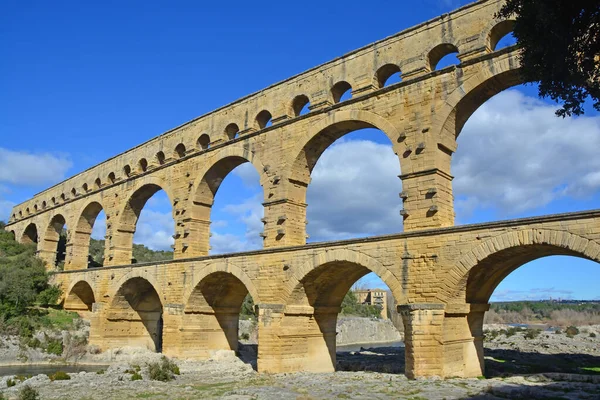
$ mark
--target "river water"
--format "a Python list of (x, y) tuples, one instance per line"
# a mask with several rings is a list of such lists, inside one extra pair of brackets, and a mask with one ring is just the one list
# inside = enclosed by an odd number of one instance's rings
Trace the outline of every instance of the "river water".
[(404, 347), (404, 341), (394, 341), (396, 342), (374, 343), (361, 343), (349, 345), (340, 345), (336, 346), (336, 352), (343, 352), (360, 351), (362, 347), (362, 349), (376, 348), (389, 347)]
[(46, 364), (29, 364), (31, 365), (1, 366), (0, 367), (0, 376), (20, 375), (27, 376), (34, 376), (40, 374), (52, 374), (58, 371), (62, 371), (67, 373), (90, 372), (96, 372), (108, 368), (108, 365), (82, 365)]

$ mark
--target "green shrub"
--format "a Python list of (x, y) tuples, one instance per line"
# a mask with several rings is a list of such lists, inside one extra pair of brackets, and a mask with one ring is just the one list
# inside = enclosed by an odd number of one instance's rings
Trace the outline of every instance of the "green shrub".
[(70, 375), (62, 371), (58, 371), (53, 374), (49, 374), (48, 377), (49, 377), (51, 381), (60, 380), (69, 380), (71, 379)]
[(163, 356), (159, 362), (152, 363), (148, 364), (148, 370), (150, 379), (155, 380), (166, 382), (174, 379), (174, 375), (180, 375), (179, 367), (172, 361)]
[(131, 377), (131, 381), (135, 381), (144, 379), (140, 376), (142, 375), (137, 372), (135, 372)]
[(538, 337), (541, 332), (541, 330), (539, 329), (535, 329), (529, 328), (527, 329), (526, 330), (524, 336), (525, 339), (534, 339), (537, 337)]
[(27, 337), (26, 338), (22, 338), (21, 343), (31, 348), (40, 348), (42, 347), (42, 343), (41, 342), (38, 338), (32, 337), (31, 338)]
[(37, 390), (28, 385), (25, 385), (19, 392), (18, 396), (18, 400), (38, 400), (40, 399), (39, 394)]
[(240, 337), (241, 340), (249, 340), (250, 336), (249, 333), (245, 332), (241, 334)]
[(590, 338), (596, 338), (596, 334), (593, 332), (592, 331), (589, 335)]
[(16, 384), (15, 380), (9, 378), (6, 382), (7, 386), (8, 387), (12, 387), (16, 385), (17, 383)]
[(0, 400), (6, 400), (6, 398), (3, 393), (0, 392)]
[(574, 326), (569, 326), (565, 331), (566, 335), (571, 338), (580, 333), (578, 328)]
[(48, 354), (54, 354), (59, 356), (62, 355), (63, 351), (63, 345), (62, 340), (58, 339), (49, 339), (47, 342), (46, 349), (45, 349)]
[(562, 334), (562, 331), (560, 329), (556, 329), (555, 332), (555, 334)]
[(105, 369), (101, 369), (97, 371), (96, 374), (101, 375), (102, 375), (106, 372)]
[(518, 327), (510, 327), (505, 331), (505, 335), (508, 337), (510, 337), (516, 334), (517, 333), (522, 331), (522, 329)]

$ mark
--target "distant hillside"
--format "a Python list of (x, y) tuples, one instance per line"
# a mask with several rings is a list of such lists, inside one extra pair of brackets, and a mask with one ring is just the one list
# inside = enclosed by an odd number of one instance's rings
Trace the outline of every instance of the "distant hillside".
[[(160, 250), (158, 251), (152, 250), (141, 244), (133, 244), (133, 257), (136, 263), (155, 262), (173, 259), (173, 251), (164, 251)], [(90, 239), (90, 255), (92, 263), (91, 267), (99, 267), (103, 265), (105, 242), (102, 240)]]

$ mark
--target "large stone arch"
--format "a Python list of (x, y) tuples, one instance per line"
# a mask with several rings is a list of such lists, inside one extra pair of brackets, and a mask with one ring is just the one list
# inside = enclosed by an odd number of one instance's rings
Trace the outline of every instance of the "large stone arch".
[(39, 231), (37, 226), (34, 222), (30, 222), (25, 228), (20, 236), (20, 243), (29, 244), (38, 243), (39, 241)]
[(119, 289), (128, 281), (134, 278), (141, 278), (149, 282), (156, 291), (164, 304), (164, 295), (163, 286), (159, 284), (159, 280), (157, 279), (156, 274), (149, 270), (145, 268), (144, 269), (138, 268), (133, 268), (125, 274), (111, 284), (107, 293), (108, 293), (107, 300), (110, 305)]
[(200, 269), (196, 273), (197, 267), (193, 266), (187, 269), (185, 275), (190, 279), (190, 283), (184, 287), (182, 299), (184, 306), (188, 304), (191, 295), (194, 290), (206, 277), (217, 272), (221, 272), (230, 274), (242, 282), (257, 304), (261, 302), (259, 292), (251, 279), (241, 268), (230, 262), (224, 263), (216, 263)]
[[(398, 154), (399, 150), (397, 140), (401, 132), (390, 122), (383, 117), (373, 112), (355, 109), (348, 110), (333, 110), (314, 123), (302, 137), (297, 139), (297, 144), (289, 154), (292, 163), (285, 175), (293, 182), (303, 182), (306, 186), (310, 180), (310, 174), (321, 154), (338, 139), (348, 133), (359, 129), (372, 128), (381, 130), (388, 138), (392, 144), (394, 152)], [(306, 154), (309, 147), (314, 154)]]
[(79, 279), (72, 281), (65, 293), (64, 303), (63, 308), (66, 310), (76, 311), (81, 312), (92, 311), (92, 307), (95, 302), (97, 297), (92, 283), (85, 279)]
[(324, 250), (313, 256), (300, 267), (291, 271), (286, 287), (286, 292), (284, 302), (287, 305), (293, 293), (310, 273), (325, 265), (335, 263), (348, 263), (366, 268), (380, 277), (389, 288), (396, 300), (398, 304), (404, 304), (408, 301), (402, 287), (402, 279), (376, 259), (365, 254), (351, 250), (345, 249)]
[(147, 201), (158, 191), (163, 190), (167, 195), (172, 208), (173, 224), (174, 230), (176, 225), (176, 213), (173, 204), (175, 198), (173, 190), (169, 184), (164, 180), (158, 177), (152, 176), (144, 176), (136, 182), (134, 189), (127, 194), (127, 197), (122, 200), (122, 204), (119, 206), (118, 219), (115, 226), (109, 226), (107, 223), (107, 234), (113, 238), (110, 241), (110, 248), (108, 256), (105, 260), (105, 265), (127, 265), (132, 263), (133, 236), (136, 230), (140, 214), (145, 206)]
[[(183, 310), (181, 334), (180, 338), (182, 348), (185, 348), (186, 357), (205, 358), (217, 350), (227, 350), (238, 351), (238, 330), (240, 313), (245, 297), (249, 293), (258, 304), (260, 299), (257, 289), (245, 272), (238, 267), (229, 263), (218, 263), (203, 268), (196, 272), (194, 267), (189, 268), (185, 273), (186, 279), (190, 278), (190, 284), (186, 285), (183, 296)], [(202, 335), (198, 335), (198, 331), (202, 331)]]
[[(66, 244), (70, 242), (70, 236), (72, 233), (72, 227), (69, 228), (71, 222), (63, 212), (52, 214), (49, 219), (45, 229), (42, 231), (42, 235), (39, 240), (38, 247), (38, 254), (46, 263), (47, 268), (52, 269), (65, 259), (64, 254), (58, 254), (61, 253), (66, 253)], [(67, 226), (66, 239), (61, 242), (61, 238), (60, 238), (62, 231)], [(61, 243), (64, 243), (65, 247), (63, 249)]]
[(439, 293), (447, 293), (449, 296), (440, 300), (452, 303), (486, 303), (496, 286), (509, 274), (524, 264), (539, 258), (552, 255), (566, 255), (584, 258), (600, 263), (600, 244), (571, 232), (547, 229), (537, 229), (533, 228), (508, 232), (491, 238), (476, 246), (461, 257), (452, 270), (443, 277), (443, 287)]
[[(440, 135), (440, 140), (448, 140), (452, 142), (457, 138), (469, 117), (482, 105), (493, 96), (511, 87), (524, 83), (520, 75), (520, 68), (517, 53), (504, 50), (505, 56), (499, 57), (488, 63), (481, 63), (480, 70), (457, 87), (445, 100), (441, 108), (436, 112), (433, 127)], [(442, 143), (446, 148), (455, 148)]]
[(82, 205), (75, 216), (74, 223), (73, 232), (70, 238), (70, 250), (67, 255), (65, 269), (69, 270), (84, 269), (88, 267), (88, 258), (91, 234), (97, 218), (100, 213), (105, 210), (102, 200), (99, 196), (95, 196)]
[(157, 352), (162, 351), (163, 331), (163, 313), (165, 301), (154, 278), (146, 270), (139, 273), (132, 271), (120, 279), (112, 288), (105, 314), (103, 341), (113, 347), (129, 346), (144, 347)]
[[(278, 330), (281, 340), (294, 342), (294, 348), (289, 350), (288, 357), (280, 361), (282, 370), (304, 370), (314, 372), (334, 372), (336, 364), (336, 328), (337, 318), (343, 298), (354, 283), (361, 277), (370, 272), (375, 272), (387, 285), (400, 302), (405, 302), (400, 281), (393, 273), (372, 257), (360, 252), (343, 249), (316, 252), (298, 269), (290, 270), (287, 280), (286, 288), (288, 293), (285, 297), (283, 315)], [(293, 332), (288, 339), (286, 333)]]
[(259, 174), (261, 187), (265, 186), (267, 177), (265, 173), (266, 169), (253, 150), (239, 143), (218, 150), (208, 163), (199, 170), (192, 186), (190, 195), (187, 201), (186, 212), (187, 219), (185, 223), (183, 236), (188, 247), (186, 251), (187, 256), (200, 256), (207, 255), (209, 251), (209, 244), (211, 215), (215, 197), (223, 180), (238, 166), (249, 162)]

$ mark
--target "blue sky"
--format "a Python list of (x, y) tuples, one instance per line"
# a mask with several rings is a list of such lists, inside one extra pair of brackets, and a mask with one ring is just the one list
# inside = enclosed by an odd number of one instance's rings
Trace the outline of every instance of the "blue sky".
[[(426, 0), (415, 2), (360, 1), (301, 2), (200, 2), (116, 1), (94, 2), (58, 1), (4, 1), (0, 6), (0, 114), (0, 219), (6, 219), (12, 206), (57, 182), (182, 123), (278, 81), (452, 9), (467, 2), (447, 0)], [(553, 117), (554, 106), (535, 98), (535, 87), (519, 87), (497, 95), (476, 112), (464, 128), (452, 166), (458, 223), (471, 223), (600, 207), (600, 116), (590, 111), (585, 117), (564, 120)], [(368, 129), (348, 134), (325, 152), (316, 167), (308, 194), (308, 229), (313, 241), (340, 239), (401, 231), (399, 193), (399, 165), (384, 134)], [(261, 190), (256, 173), (245, 163), (228, 176), (217, 194), (212, 216), (212, 252), (240, 251), (260, 247)], [(600, 267), (595, 263), (568, 257), (553, 257), (532, 262), (511, 274), (495, 292), (493, 300), (558, 297), (569, 298), (599, 298)], [(166, 197), (158, 192), (143, 211), (135, 241), (156, 249), (169, 248), (173, 225)], [(381, 193), (381, 207), (370, 207), (370, 193)], [(369, 275), (363, 283), (370, 286), (381, 285), (377, 278)], [(93, 235), (101, 237), (104, 221), (100, 217)], [(332, 184), (342, 196), (330, 198)]]

